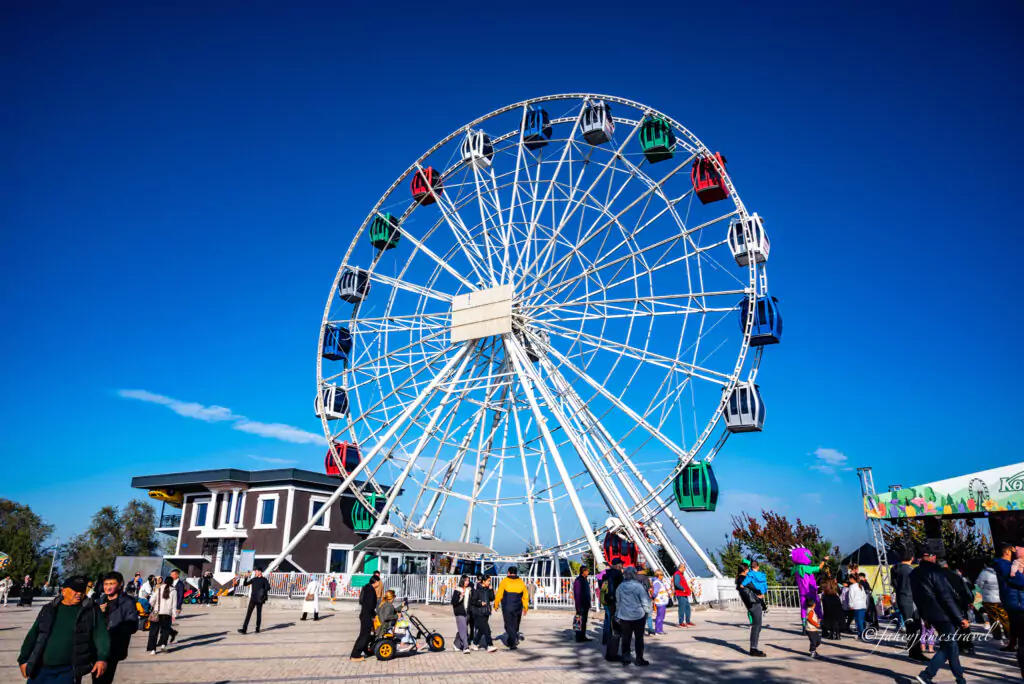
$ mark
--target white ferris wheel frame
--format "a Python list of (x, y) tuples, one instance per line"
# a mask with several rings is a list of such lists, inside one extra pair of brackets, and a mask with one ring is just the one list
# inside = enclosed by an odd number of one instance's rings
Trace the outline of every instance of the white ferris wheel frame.
[[(750, 338), (754, 320), (756, 298), (767, 293), (767, 278), (764, 264), (750, 258), (746, 268), (747, 282), (734, 291), (704, 292), (702, 274), (700, 290), (672, 296), (622, 297), (602, 300), (603, 314), (590, 314), (589, 281), (597, 271), (608, 268), (617, 262), (640, 261), (646, 266), (645, 253), (664, 245), (659, 242), (634, 252), (629, 240), (667, 213), (679, 226), (681, 234), (671, 239), (691, 244), (694, 251), (663, 265), (649, 267), (647, 272), (608, 285), (601, 291), (651, 275), (655, 268), (667, 268), (684, 259), (690, 283), (689, 258), (695, 256), (700, 270), (700, 257), (725, 240), (701, 247), (691, 237), (709, 226), (735, 217), (743, 223), (747, 244), (754, 244), (747, 212), (725, 168), (700, 140), (678, 122), (657, 110), (633, 101), (608, 95), (576, 93), (554, 95), (524, 100), (486, 114), (457, 129), (428, 150), (401, 174), (376, 203), (354, 235), (336, 275), (326, 304), (318, 342), (317, 371), (317, 392), (327, 382), (342, 377), (352, 414), (339, 422), (345, 427), (335, 430), (324, 411), (321, 420), (329, 443), (347, 432), (356, 442), (356, 425), (376, 419), (375, 412), (382, 412), (385, 419), (370, 441), (360, 443), (361, 459), (343, 478), (324, 506), (333, 506), (346, 491), (371, 511), (376, 510), (365, 496), (371, 493), (384, 498), (384, 504), (370, 532), (371, 536), (379, 533), (390, 513), (397, 513), (395, 503), (424, 449), (438, 434), (442, 435), (428, 472), (424, 477), (411, 510), (400, 515), (405, 521), (403, 533), (433, 534), (449, 498), (462, 499), (469, 509), (459, 539), (467, 542), (475, 508), (483, 504), (492, 508), (491, 543), (493, 547), (500, 505), (516, 505), (515, 501), (501, 504), (500, 494), (505, 461), (512, 458), (503, 456), (487, 477), (496, 479), (499, 497), (485, 501), (479, 498), (487, 468), (487, 455), (480, 465), (485, 433), (488, 455), (492, 452), (496, 440), (501, 439), (503, 452), (511, 429), (520, 453), (523, 479), (529, 481), (523, 433), (532, 430), (540, 460), (532, 479), (535, 483), (543, 474), (545, 499), (527, 485), (524, 502), (529, 507), (533, 544), (531, 550), (523, 554), (500, 556), (494, 560), (519, 561), (541, 558), (559, 558), (590, 550), (599, 566), (604, 564), (598, 537), (607, 527), (592, 527), (576, 492), (594, 486), (614, 518), (619, 520), (627, 535), (636, 542), (643, 557), (656, 568), (662, 566), (653, 545), (661, 545), (677, 564), (683, 561), (682, 555), (668, 537), (657, 516), (664, 515), (715, 575), (718, 571), (671, 510), (663, 494), (677, 474), (699, 454), (708, 462), (716, 456), (729, 434), (724, 429), (716, 441), (708, 442), (720, 423), (729, 395), (739, 382), (755, 382), (761, 355), (759, 346), (750, 356)], [(413, 246), (402, 273), (393, 276), (376, 270), (384, 251), (379, 251), (368, 269), (354, 262), (354, 255), (371, 223), (395, 200), (394, 194), (418, 172), (422, 172), (431, 156), (454, 141), (479, 129), (484, 122), (516, 110), (523, 110), (520, 130), (497, 136), (492, 141), (495, 148), (510, 141), (516, 145), (516, 162), (510, 190), (512, 198), (505, 221), (500, 203), (501, 191), (509, 185), (499, 185), (495, 171), (489, 162), (482, 168), (458, 159), (440, 171), (441, 180), (455, 179), (457, 172), (472, 172), (474, 187), (466, 199), (451, 196), (455, 186), (446, 185), (440, 195), (430, 186), (429, 193), (442, 214), (427, 232), (418, 234), (406, 228), (406, 220), (420, 204), (407, 198), (404, 202), (407, 206), (398, 218), (402, 240)], [(723, 392), (713, 415), (689, 447), (681, 447), (663, 435), (658, 425), (653, 425), (647, 420), (654, 414), (650, 406), (642, 412), (633, 409), (589, 373), (589, 363), (580, 360), (581, 352), (572, 358), (537, 336), (537, 325), (549, 335), (577, 334), (572, 347), (612, 350), (622, 358), (629, 358), (670, 370), (670, 375), (677, 372), (723, 386)], [(702, 314), (698, 342), (704, 335), (704, 319), (709, 311), (736, 311), (736, 304), (720, 309), (703, 304), (709, 296), (743, 296), (749, 303), (735, 362), (729, 373), (700, 367), (695, 344), (692, 362), (683, 361), (678, 349), (675, 358), (649, 351), (651, 328), (647, 331), (647, 343), (641, 348), (583, 332), (585, 323), (599, 319), (630, 318), (630, 304), (635, 319), (638, 306), (645, 306), (644, 314), (652, 320), (659, 315), (684, 314), (684, 326), (698, 299)], [(384, 316), (358, 318), (360, 303), (353, 307), (351, 321), (365, 325), (380, 324), (376, 334), (378, 339), (397, 334), (423, 332), (422, 337), (407, 344), (386, 345), (387, 354), (363, 362), (363, 371), (386, 368), (392, 389), (369, 407), (362, 406), (359, 389), (372, 381), (357, 382), (354, 368), (325, 376), (322, 352), (326, 325), (339, 320), (332, 315), (340, 277), (351, 267), (367, 272), (371, 285), (391, 287), (391, 292)], [(436, 323), (444, 314), (429, 314), (424, 310), (429, 299), (451, 303), (454, 295), (433, 287), (442, 276), (452, 278), (468, 291), (473, 292), (508, 283), (522, 289), (522, 303), (517, 313), (523, 332), (492, 339), (490, 351), (486, 338), (448, 344), (443, 340), (449, 328)], [(567, 198), (561, 217), (554, 226), (541, 226), (541, 215), (550, 206), (553, 218), (555, 213), (553, 195), (559, 173), (576, 139), (583, 109), (596, 101), (627, 106), (644, 114), (637, 119), (614, 117), (615, 123), (632, 127), (623, 141), (615, 140), (617, 147), (609, 163), (594, 162), (601, 169), (581, 198), (576, 199), (584, 174), (580, 173)], [(526, 197), (531, 189), (524, 186), (531, 181), (529, 167), (525, 167), (526, 179), (520, 181), (524, 150), (523, 131), (528, 111), (539, 104), (566, 101), (575, 102), (572, 115), (552, 118), (551, 125), (573, 124), (572, 131), (567, 137), (551, 179), (546, 181), (545, 197), (538, 200), (538, 183), (532, 187), (531, 214), (528, 221), (525, 213)], [(667, 181), (689, 167), (697, 156), (712, 160), (728, 190), (733, 210), (705, 224), (687, 227), (676, 210), (689, 193), (670, 199), (664, 191)], [(623, 153), (649, 115), (660, 117), (675, 130), (682, 159), (668, 162), (669, 173), (655, 180), (627, 159)], [(589, 258), (581, 252), (587, 243), (601, 237), (607, 241), (606, 229), (645, 199), (650, 203), (652, 197), (660, 198), (666, 207), (645, 223), (636, 227), (631, 238), (626, 235), (606, 255), (614, 254), (620, 244), (625, 244), (630, 251), (599, 268), (593, 263), (583, 272), (549, 283), (544, 278), (566, 273), (575, 259), (583, 268)], [(648, 436), (644, 443), (655, 440), (678, 459), (670, 473), (653, 484), (645, 478), (623, 445), (626, 437), (615, 438), (600, 419), (612, 411), (612, 406), (636, 424), (626, 435), (642, 427)], [(630, 181), (625, 181), (616, 195), (604, 203), (590, 195), (606, 173), (616, 165), (616, 159), (629, 168), (631, 178), (638, 178), (647, 188), (625, 208), (612, 212), (609, 208)], [(486, 383), (475, 387), (486, 389), (486, 397), (475, 412), (455, 456), (434, 475), (442, 445), (456, 446), (447, 435), (463, 431), (466, 421), (456, 427), (455, 420), (474, 380)], [(404, 467), (388, 491), (381, 487), (375, 476), (388, 459), (398, 462), (386, 447), (396, 436), (401, 440), (416, 428), (422, 430), (410, 454), (406, 452)], [(568, 296), (575, 293), (581, 282), (588, 288), (584, 296), (554, 306), (567, 308), (576, 318), (555, 319), (569, 326), (535, 320), (530, 313), (548, 307), (540, 298), (547, 296), (548, 302), (575, 283)], [(473, 490), (469, 496), (453, 490), (453, 486), (474, 438), (479, 440)], [(579, 537), (562, 541), (554, 503), (564, 498), (569, 501), (583, 532)], [(417, 254), (421, 254), (437, 264), (426, 285), (408, 282), (402, 278)], [(554, 523), (555, 545), (539, 544), (538, 525), (534, 507), (544, 503), (549, 505)], [(602, 416), (596, 415), (574, 387), (579, 381), (611, 406)], [(427, 243), (436, 230), (450, 230), (456, 243), (447, 254), (436, 254)], [(391, 308), (399, 291), (420, 297), (415, 313), (391, 315)], [(280, 564), (317, 521), (311, 518), (267, 569), (272, 570)], [(581, 206), (580, 240), (574, 244), (561, 235), (561, 231)], [(461, 217), (458, 209), (468, 207), (475, 199), (479, 207), (481, 222), (470, 227)], [(584, 465), (584, 472), (570, 473), (561, 454), (568, 447)], [(565, 440), (559, 443), (548, 428), (545, 411), (556, 418)], [(392, 372), (402, 354), (408, 358), (402, 370), (411, 374), (401, 382), (396, 382)], [(586, 209), (598, 212), (599, 218), (583, 233), (582, 216)], [(533, 255), (537, 268), (531, 268), (531, 249), (540, 239), (539, 230), (552, 230), (548, 243), (537, 245)], [(473, 273), (460, 273), (448, 263), (454, 258), (465, 259)], [(547, 350), (535, 360), (531, 359), (526, 344)], [(519, 223), (527, 224), (520, 249), (515, 233)], [(507, 406), (504, 417), (493, 406), (493, 398), (500, 392), (499, 405)], [(494, 413), (490, 430), (481, 427), (489, 409)], [(426, 510), (416, 519), (415, 513), (429, 492)], [(338, 466), (342, 465), (337, 451), (331, 446), (331, 451)], [(582, 476), (589, 476), (590, 483), (573, 484)], [(605, 379), (610, 378), (620, 362), (616, 360)], [(564, 377), (562, 369), (573, 372), (574, 381)], [(522, 391), (519, 406), (514, 395), (517, 387)], [(556, 498), (553, 492), (560, 485), (565, 493)], [(439, 394), (440, 402), (431, 409), (427, 407)], [(549, 465), (554, 466), (556, 480), (553, 485)], [(523, 221), (515, 221), (516, 208), (522, 213)], [(560, 245), (569, 251), (556, 258)], [(578, 331), (570, 327), (577, 320), (581, 323)], [(661, 403), (665, 404), (672, 393), (667, 393)], [(434, 375), (425, 372), (440, 367)], [(618, 277), (622, 271), (621, 267), (612, 277)], [(538, 162), (537, 177), (542, 173)], [(645, 205), (641, 218), (647, 214)]]

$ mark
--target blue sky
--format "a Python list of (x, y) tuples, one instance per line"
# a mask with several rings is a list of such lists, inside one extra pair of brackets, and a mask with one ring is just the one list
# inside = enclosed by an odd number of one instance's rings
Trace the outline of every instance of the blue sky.
[(491, 12), (478, 6), (384, 5), (345, 9), (338, 3), (184, 3), (162, 8), (134, 3), (20, 3), (9, 5), (2, 31), (4, 95), (0, 217), (0, 303), (5, 314), (0, 342), (2, 495), (32, 505), (65, 537), (81, 530), (98, 506), (127, 502), (131, 475), (226, 466), (258, 468), (289, 462), (316, 470), (322, 461), (319, 423), (311, 415), (317, 330), (330, 283), (353, 230), (392, 180), (432, 143), (475, 116), (523, 98), (560, 92), (605, 92), (644, 102), (679, 119), (713, 148), (724, 150), (746, 205), (768, 219), (772, 240), (772, 289), (784, 306), (787, 339), (768, 354), (759, 379), (769, 407), (766, 432), (730, 441), (716, 463), (724, 492), (719, 512), (686, 520), (701, 542), (717, 547), (732, 512), (769, 506), (816, 523), (847, 548), (865, 538), (854, 466), (873, 465), (878, 485), (919, 483), (1018, 461), (1014, 381), (1021, 373), (1013, 255), (1024, 137), (1019, 126), (1024, 48), (1014, 33), (1024, 14), (1018, 2), (954, 8), (895, 2), (839, 8), (800, 2), (765, 9), (755, 4), (623, 13), (619, 6), (585, 16), (578, 4), (548, 8), (534, 19), (522, 4)]

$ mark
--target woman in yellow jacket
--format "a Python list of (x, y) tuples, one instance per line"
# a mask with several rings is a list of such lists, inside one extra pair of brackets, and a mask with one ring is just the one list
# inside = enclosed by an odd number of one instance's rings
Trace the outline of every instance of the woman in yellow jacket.
[(518, 576), (518, 569), (513, 566), (508, 569), (507, 577), (501, 581), (495, 595), (495, 610), (500, 606), (502, 611), (507, 645), (509, 649), (514, 650), (518, 647), (520, 621), (527, 612), (529, 607), (529, 594), (525, 583)]

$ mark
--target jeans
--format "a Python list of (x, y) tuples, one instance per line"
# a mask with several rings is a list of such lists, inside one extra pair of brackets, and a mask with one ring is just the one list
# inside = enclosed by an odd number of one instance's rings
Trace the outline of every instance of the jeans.
[(691, 608), (689, 598), (690, 597), (676, 596), (678, 612), (679, 624), (688, 623), (691, 621)]
[(606, 607), (604, 610), (604, 618), (602, 630), (602, 645), (607, 645), (609, 639), (611, 635), (612, 625), (611, 611)]
[(749, 616), (751, 621), (750, 626), (750, 651), (758, 650), (759, 636), (762, 626), (763, 611), (760, 602), (754, 602), (749, 610)]
[(964, 672), (960, 662), (958, 645), (955, 637), (957, 632), (956, 627), (950, 623), (939, 623), (932, 625), (939, 634), (938, 644), (939, 648), (930, 661), (926, 669), (921, 673), (921, 677), (927, 681), (931, 681), (948, 659), (950, 667), (955, 679), (958, 684), (965, 682)]
[(646, 618), (641, 618), (634, 620), (620, 620), (622, 631), (622, 637), (621, 652), (623, 661), (628, 661), (629, 659), (631, 638), (635, 643), (636, 658), (637, 662), (643, 661), (644, 647), (644, 630)]
[(854, 609), (852, 611), (857, 630), (858, 638), (863, 639), (865, 631), (865, 619), (866, 609)]
[(664, 622), (667, 609), (667, 605), (656, 605), (656, 616), (654, 622), (654, 632), (657, 634), (664, 634)]
[(807, 634), (809, 640), (810, 648), (810, 653), (815, 653), (820, 645), (821, 644), (822, 636), (820, 631), (808, 631)]
[(42, 666), (37, 676), (29, 679), (27, 684), (78, 684), (81, 680), (75, 677), (71, 666), (57, 667), (48, 667)]

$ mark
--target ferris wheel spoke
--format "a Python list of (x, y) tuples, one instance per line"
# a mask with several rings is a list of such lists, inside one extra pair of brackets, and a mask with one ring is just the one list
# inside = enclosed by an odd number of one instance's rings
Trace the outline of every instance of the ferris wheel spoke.
[(450, 305), (453, 298), (451, 295), (401, 280), (387, 276), (377, 271), (369, 271), (369, 277), (372, 282), (376, 282), (396, 288), (404, 290), (413, 294), (427, 296), (437, 300), (446, 302)]

